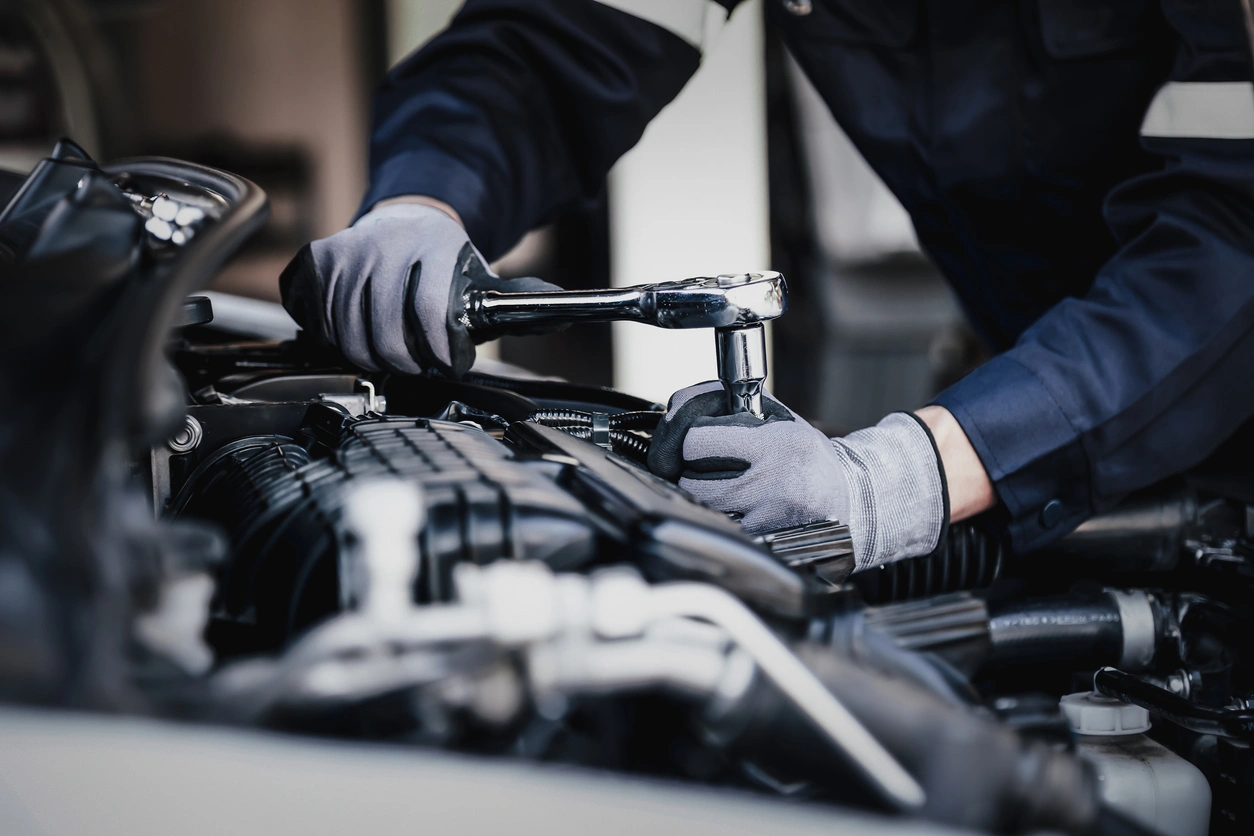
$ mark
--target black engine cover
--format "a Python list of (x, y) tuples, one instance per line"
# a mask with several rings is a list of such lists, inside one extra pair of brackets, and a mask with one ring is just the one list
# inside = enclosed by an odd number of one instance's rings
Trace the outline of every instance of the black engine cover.
[[(280, 436), (253, 436), (225, 445), (202, 464), (187, 482), (174, 506), (177, 515), (215, 522), (231, 535), (231, 562), (223, 569), (209, 637), (220, 652), (231, 654), (272, 649), (313, 622), (352, 605), (352, 587), (340, 556), (340, 520), (345, 484), (354, 479), (389, 476), (413, 480), (423, 487), (427, 518), (420, 540), (422, 563), (413, 594), (419, 603), (449, 598), (452, 567), (459, 562), (487, 563), (508, 558), (542, 560), (557, 569), (577, 568), (597, 556), (597, 526), (582, 504), (556, 485), (550, 475), (555, 466), (541, 459), (519, 460), (510, 449), (481, 430), (442, 420), (375, 417), (344, 421), (338, 443), (329, 448)], [(333, 412), (323, 406), (310, 411)]]

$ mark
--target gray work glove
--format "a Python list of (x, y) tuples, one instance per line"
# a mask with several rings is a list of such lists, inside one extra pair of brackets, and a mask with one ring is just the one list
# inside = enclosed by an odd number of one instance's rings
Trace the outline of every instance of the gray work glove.
[(838, 439), (829, 439), (771, 396), (763, 394), (764, 420), (749, 414), (728, 415), (725, 391), (719, 382), (712, 381), (681, 390), (672, 397), (666, 414), (653, 436), (648, 461), (650, 469), (705, 503), (725, 512), (742, 515), (742, 526), (752, 534), (824, 520), (837, 520), (850, 525), (857, 571), (935, 550), (948, 516), (944, 478), (932, 436), (920, 420), (908, 413), (892, 413), (875, 426)]
[(433, 368), (458, 378), (475, 362), (475, 344), (502, 334), (476, 332), (472, 338), (462, 318), (463, 295), (469, 290), (548, 291), (561, 289), (537, 278), (500, 279), (489, 268), (460, 225), (441, 210), (421, 204), (396, 204), (372, 210), (348, 229), (305, 246), (283, 272), (280, 283), (284, 307), (302, 327), (322, 343), (337, 347), (349, 361), (361, 368), (415, 374)]

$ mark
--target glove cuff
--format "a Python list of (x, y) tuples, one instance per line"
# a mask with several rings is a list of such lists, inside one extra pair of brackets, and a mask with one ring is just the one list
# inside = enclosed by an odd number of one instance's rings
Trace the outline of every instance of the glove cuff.
[(941, 528), (934, 548), (923, 556), (931, 557), (945, 550), (951, 523), (951, 511), (946, 472), (935, 437), (930, 428), (919, 416), (912, 412), (902, 412), (898, 414), (904, 415), (915, 421), (927, 436), (931, 446), (940, 480), (940, 486), (943, 503), (943, 516)]
[(948, 518), (947, 493), (939, 459), (930, 432), (913, 415), (894, 412), (875, 426), (832, 441), (849, 485), (849, 523), (854, 545), (857, 572), (904, 558), (928, 554), (936, 548)]
[(355, 227), (362, 226), (381, 220), (398, 219), (416, 220), (436, 218), (444, 220), (456, 225), (460, 228), (460, 224), (447, 213), (431, 205), (416, 203), (394, 203), (377, 206), (357, 219), (351, 226)]

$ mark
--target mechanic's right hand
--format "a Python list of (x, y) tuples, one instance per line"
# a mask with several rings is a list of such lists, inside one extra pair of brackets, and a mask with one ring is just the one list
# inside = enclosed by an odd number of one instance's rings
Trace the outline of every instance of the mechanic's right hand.
[(947, 491), (944, 470), (928, 427), (916, 415), (893, 412), (875, 426), (831, 440), (767, 392), (763, 392), (764, 419), (747, 413), (729, 414), (726, 392), (719, 381), (710, 381), (675, 392), (651, 440), (648, 467), (694, 497), (722, 511), (739, 515), (744, 529), (755, 534), (823, 520), (838, 520), (850, 526), (857, 571), (909, 557), (927, 554), (937, 547), (948, 520)]
[(280, 280), (283, 304), (296, 321), (322, 343), (337, 347), (351, 363), (366, 369), (416, 374), (432, 368), (458, 378), (470, 369), (475, 357), (474, 344), (500, 335), (469, 332), (463, 318), (463, 295), (469, 290), (548, 291), (561, 289), (536, 278), (501, 279), (492, 272), (460, 224), (442, 210), (427, 205), (406, 203), (379, 207), (364, 215), (350, 228), (305, 246), (285, 269)]

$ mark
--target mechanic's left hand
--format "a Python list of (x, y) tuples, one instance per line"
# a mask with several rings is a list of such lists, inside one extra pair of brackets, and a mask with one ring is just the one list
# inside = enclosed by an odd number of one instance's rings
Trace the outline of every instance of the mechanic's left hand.
[(751, 534), (823, 520), (838, 520), (850, 526), (858, 570), (907, 557), (930, 553), (937, 545), (947, 517), (945, 481), (930, 432), (919, 418), (907, 413), (892, 413), (877, 425), (840, 439), (829, 439), (767, 393), (763, 397), (764, 420), (749, 414), (729, 415), (724, 387), (716, 380), (677, 391), (653, 438), (648, 460), (650, 469), (716, 509), (742, 515), (742, 525)]
[(464, 315), (464, 294), (471, 290), (548, 292), (561, 289), (537, 278), (500, 279), (486, 263), (451, 208), (427, 203), (383, 202), (355, 222), (351, 227), (302, 247), (280, 277), (280, 287), (285, 308), (316, 342), (337, 348), (349, 362), (361, 368), (415, 375), (431, 368), (458, 379), (471, 369), (476, 353), (475, 344), (508, 333), (540, 333), (534, 329), (469, 330)]

